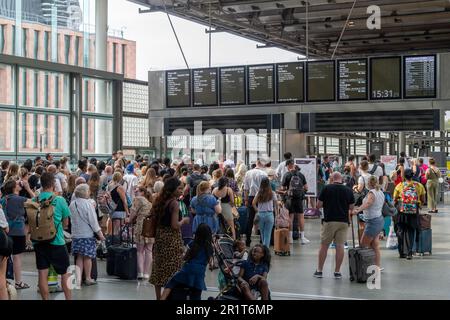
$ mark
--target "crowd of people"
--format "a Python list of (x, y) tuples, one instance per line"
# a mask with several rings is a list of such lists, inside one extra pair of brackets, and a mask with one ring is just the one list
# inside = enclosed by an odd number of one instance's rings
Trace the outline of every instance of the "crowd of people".
[[(194, 290), (193, 299), (200, 299), (202, 290), (206, 289), (204, 280), (207, 264), (212, 265), (212, 239), (215, 234), (226, 233), (241, 247), (241, 234), (245, 236), (245, 246), (252, 247), (252, 234), (259, 233), (260, 239), (251, 250), (247, 260), (237, 271), (238, 284), (243, 298), (253, 299), (251, 288), (259, 290), (263, 299), (269, 299), (267, 276), (270, 269), (270, 252), (276, 215), (283, 206), (289, 211), (289, 242), (293, 244), (295, 232), (302, 246), (310, 243), (305, 234), (304, 206), (323, 210), (318, 268), (313, 276), (320, 278), (330, 244), (336, 248), (335, 278), (341, 278), (340, 268), (343, 260), (349, 224), (352, 216), (358, 216), (358, 226), (361, 231), (360, 246), (374, 248), (376, 255), (376, 263), (381, 269), (381, 256), (379, 248), (379, 236), (386, 227), (381, 208), (390, 195), (401, 213), (394, 218), (398, 237), (400, 258), (411, 259), (419, 209), (427, 202), (430, 213), (437, 212), (438, 185), (441, 174), (434, 160), (430, 159), (428, 167), (421, 158), (410, 162), (403, 154), (394, 172), (387, 173), (383, 164), (373, 155), (367, 156), (357, 164), (354, 155), (342, 166), (325, 156), (317, 161), (317, 198), (306, 198), (309, 184), (289, 152), (284, 155), (284, 160), (274, 169), (269, 161), (261, 158), (249, 168), (241, 161), (214, 162), (209, 166), (193, 164), (188, 160), (153, 159), (138, 156), (128, 161), (119, 150), (109, 161), (98, 161), (94, 158), (79, 160), (77, 170), (70, 171), (66, 157), (56, 161), (50, 153), (43, 159), (27, 160), (21, 166), (7, 161), (2, 161), (0, 174), (1, 194), (0, 227), (11, 242), (11, 251), (0, 252), (0, 299), (8, 299), (6, 275), (8, 267), (12, 264), (15, 289), (26, 289), (30, 286), (22, 280), (22, 253), (34, 250), (39, 274), (39, 291), (43, 299), (50, 298), (47, 281), (50, 267), (61, 276), (61, 283), (66, 299), (71, 299), (71, 292), (68, 286), (69, 248), (79, 270), (86, 277), (77, 277), (80, 285), (90, 286), (97, 284), (91, 274), (99, 243), (122, 233), (124, 225), (130, 225), (137, 248), (138, 280), (147, 280), (154, 285), (157, 299), (166, 299), (175, 285), (182, 283)], [(31, 225), (27, 220), (27, 206), (32, 206), (31, 202), (49, 202), (53, 208), (55, 236), (46, 242), (30, 239)], [(100, 208), (100, 202), (106, 194), (115, 202), (114, 211), (106, 215)], [(144, 236), (144, 221), (151, 216), (154, 220), (155, 236)], [(245, 230), (240, 230), (238, 224), (239, 209), (246, 206), (248, 216)], [(194, 240), (186, 251), (185, 229)], [(407, 209), (405, 202), (405, 193), (414, 199)], [(66, 230), (71, 233), (70, 246), (68, 242)], [(408, 210), (415, 210), (414, 214), (402, 214)], [(406, 236), (410, 241), (401, 241)]]

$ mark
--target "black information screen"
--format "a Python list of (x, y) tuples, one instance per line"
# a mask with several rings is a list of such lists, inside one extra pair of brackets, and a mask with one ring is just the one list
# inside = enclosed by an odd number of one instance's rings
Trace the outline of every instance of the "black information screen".
[(220, 105), (242, 105), (246, 104), (245, 83), (245, 67), (243, 66), (241, 67), (224, 67), (220, 68)]
[(274, 94), (274, 65), (270, 64), (271, 65), (264, 65), (248, 66), (248, 96), (249, 104), (275, 103)]
[(193, 81), (193, 105), (197, 107), (200, 106), (214, 106), (218, 104), (217, 97), (217, 68), (204, 68), (202, 69), (195, 69), (192, 71)]
[(367, 59), (353, 59), (351, 60), (342, 60), (338, 61), (338, 80), (339, 84), (338, 89), (338, 100), (366, 100), (368, 97), (368, 89), (367, 82), (368, 84)]
[(298, 102), (304, 102), (304, 62), (295, 62), (291, 63), (279, 64), (277, 66), (277, 103)]
[(167, 106), (168, 108), (173, 107), (190, 107), (190, 70), (177, 70), (173, 71), (166, 71), (166, 84)]
[(335, 101), (335, 61), (318, 61), (316, 62), (308, 62), (307, 71), (307, 101), (311, 102), (320, 101)]
[(436, 56), (409, 56), (404, 58), (404, 88), (405, 98), (425, 98), (436, 97)]
[(388, 57), (386, 58), (371, 58), (371, 99), (383, 100), (384, 99), (401, 99), (401, 57)]

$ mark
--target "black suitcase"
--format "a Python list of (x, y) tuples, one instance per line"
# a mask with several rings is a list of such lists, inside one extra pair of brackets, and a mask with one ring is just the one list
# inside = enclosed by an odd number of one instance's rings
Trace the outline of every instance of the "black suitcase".
[[(91, 275), (91, 279), (96, 280), (97, 280), (98, 276), (97, 265), (97, 260), (98, 259), (94, 258), (90, 260), (92, 261)], [(85, 276), (85, 272), (83, 271), (82, 277), (82, 281), (85, 281), (86, 277)], [(74, 259), (74, 265), (76, 265), (76, 256)]]
[[(127, 238), (132, 240), (128, 243), (122, 243), (115, 245), (111, 245), (107, 250), (107, 274), (111, 276), (116, 276), (122, 279), (127, 280), (133, 280), (137, 279), (137, 249), (133, 247), (133, 233), (131, 230), (131, 238), (129, 233), (131, 228), (127, 228), (128, 236)], [(120, 239), (122, 239), (122, 229), (121, 227), (120, 235)]]
[[(355, 280), (359, 283), (366, 283), (368, 278), (371, 274), (367, 273), (369, 267), (375, 265), (375, 253), (373, 249), (369, 249), (361, 248), (360, 247), (356, 248), (355, 243), (354, 230), (353, 221), (352, 217), (351, 223), (353, 244), (353, 248), (349, 249), (349, 267), (350, 281), (355, 281)], [(358, 229), (358, 236), (359, 234), (359, 227)]]

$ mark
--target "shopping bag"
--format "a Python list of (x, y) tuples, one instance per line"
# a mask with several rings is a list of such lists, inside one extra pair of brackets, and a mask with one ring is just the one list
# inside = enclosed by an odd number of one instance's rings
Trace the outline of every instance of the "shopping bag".
[(386, 248), (389, 249), (394, 250), (398, 248), (398, 239), (396, 233), (395, 233), (393, 224), (391, 224), (388, 237), (386, 244)]

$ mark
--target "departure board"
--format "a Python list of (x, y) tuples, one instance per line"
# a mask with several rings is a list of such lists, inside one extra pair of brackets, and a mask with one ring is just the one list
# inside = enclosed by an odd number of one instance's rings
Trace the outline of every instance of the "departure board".
[(308, 62), (307, 67), (307, 102), (331, 101), (335, 100), (335, 61), (315, 61), (313, 62)]
[(245, 66), (239, 66), (237, 67), (224, 67), (220, 68), (220, 105), (246, 105), (245, 78)]
[(377, 100), (392, 99), (401, 99), (401, 57), (378, 57), (376, 58), (371, 58), (371, 99)]
[(338, 100), (368, 100), (368, 70), (367, 59), (353, 59), (351, 60), (342, 60), (338, 61)]
[(251, 104), (275, 103), (274, 76), (274, 64), (269, 65), (260, 65), (248, 66), (248, 103)]
[(197, 107), (204, 106), (214, 106), (218, 104), (217, 87), (217, 68), (203, 68), (201, 69), (195, 69), (192, 71), (193, 85), (193, 106)]
[(175, 107), (190, 107), (190, 70), (176, 70), (172, 71), (166, 71), (166, 102), (168, 108)]
[(292, 63), (277, 64), (277, 103), (304, 102), (304, 62), (294, 62)]
[(404, 57), (404, 98), (436, 98), (436, 56), (431, 55), (429, 56), (410, 56)]

